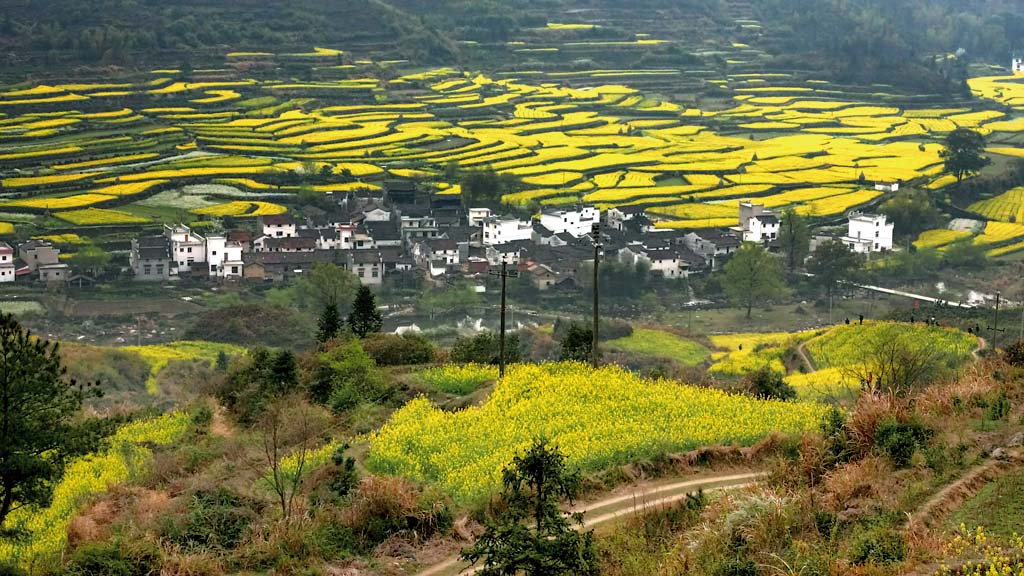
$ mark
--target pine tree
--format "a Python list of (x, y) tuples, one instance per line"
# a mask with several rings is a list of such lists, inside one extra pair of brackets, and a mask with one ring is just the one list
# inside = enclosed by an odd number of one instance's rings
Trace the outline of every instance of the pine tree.
[(348, 323), (353, 333), (362, 339), (368, 334), (380, 332), (383, 326), (382, 316), (377, 309), (374, 295), (368, 286), (363, 285), (358, 290), (353, 303), (352, 311), (348, 318)]
[(339, 310), (335, 303), (328, 303), (324, 308), (318, 322), (318, 332), (317, 339), (319, 343), (324, 343), (337, 337), (341, 330), (343, 325)]
[(572, 523), (582, 525), (582, 513), (563, 513), (559, 507), (560, 500), (571, 500), (577, 495), (580, 485), (579, 473), (568, 471), (561, 452), (542, 441), (536, 441), (525, 454), (515, 457), (511, 465), (503, 471), (503, 498), (507, 507), (495, 520), (487, 522), (485, 532), (472, 547), (463, 551), (462, 558), (474, 563), (483, 560), (480, 576), (500, 576), (523, 573), (529, 576), (598, 575), (598, 563), (591, 531), (581, 532), (573, 530)]
[(53, 486), (62, 473), (64, 461), (81, 449), (85, 427), (75, 423), (84, 398), (96, 389), (65, 378), (65, 370), (61, 364), (58, 344), (37, 338), (22, 328), (12, 315), (0, 315), (0, 399), (0, 421), (4, 422), (0, 429), (0, 529), (11, 511), (26, 506), (45, 506), (50, 502)]

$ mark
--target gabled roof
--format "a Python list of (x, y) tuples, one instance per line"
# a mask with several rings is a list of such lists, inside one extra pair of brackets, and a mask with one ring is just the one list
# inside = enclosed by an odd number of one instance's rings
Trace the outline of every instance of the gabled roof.
[(397, 225), (393, 221), (379, 222), (371, 222), (367, 221), (362, 224), (370, 236), (376, 241), (401, 240), (401, 234)]
[(317, 238), (311, 237), (297, 237), (271, 238), (267, 238), (264, 245), (267, 250), (295, 250), (312, 251), (316, 248)]
[(458, 251), (458, 243), (454, 240), (443, 238), (436, 238), (434, 239), (430, 239), (423, 242), (425, 244), (430, 248), (432, 252), (453, 251)]
[(294, 218), (288, 213), (282, 214), (260, 216), (262, 226), (290, 226), (295, 224)]

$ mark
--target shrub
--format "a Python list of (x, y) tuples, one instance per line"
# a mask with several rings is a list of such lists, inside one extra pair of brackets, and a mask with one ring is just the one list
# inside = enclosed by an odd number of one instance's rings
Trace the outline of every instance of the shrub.
[(200, 490), (193, 495), (185, 515), (165, 530), (169, 539), (189, 549), (232, 549), (236, 547), (257, 517), (258, 505), (224, 487), (211, 490)]
[(359, 479), (358, 472), (355, 468), (355, 460), (351, 457), (345, 456), (344, 452), (348, 449), (348, 445), (344, 444), (336, 448), (332, 456), (332, 460), (335, 466), (330, 482), (330, 488), (338, 497), (345, 497), (358, 485)]
[[(499, 355), (500, 346), (499, 335), (489, 332), (483, 332), (471, 338), (461, 337), (457, 339), (450, 352), (450, 362), (457, 363), (499, 364)], [(515, 334), (507, 334), (505, 345), (506, 363), (518, 363), (521, 359), (519, 336)]]
[(452, 512), (444, 500), (434, 496), (425, 496), (416, 487), (401, 479), (370, 476), (361, 481), (350, 507), (346, 511), (346, 525), (356, 531), (364, 548), (372, 548), (395, 534), (411, 534), (424, 539), (436, 533), (443, 533), (451, 528), (453, 521)]
[(0, 576), (28, 576), (29, 573), (15, 565), (6, 562), (0, 561)]
[(906, 556), (907, 548), (902, 534), (894, 530), (878, 528), (861, 534), (852, 545), (850, 556), (850, 561), (858, 565), (868, 564), (887, 565), (902, 562)]
[(1024, 367), (1024, 340), (1008, 345), (1004, 351), (1004, 360), (1012, 366), (1020, 367)]
[(377, 368), (375, 362), (364, 350), (359, 340), (352, 339), (341, 343), (318, 355), (314, 361), (314, 366), (310, 371), (311, 380), (306, 384), (309, 394), (314, 401), (328, 404), (336, 412), (344, 412), (364, 402), (377, 402), (385, 399), (390, 392), (383, 376)]
[(986, 416), (988, 420), (997, 421), (1004, 420), (1009, 414), (1011, 410), (1011, 407), (1009, 399), (1005, 390), (1000, 390), (995, 399), (988, 405)]
[(875, 432), (875, 447), (883, 454), (890, 458), (894, 465), (898, 467), (904, 467), (908, 466), (913, 455), (917, 449), (925, 446), (933, 432), (918, 421), (901, 422), (890, 419), (881, 422)]
[(714, 576), (758, 576), (759, 572), (757, 564), (751, 560), (740, 558), (731, 558), (717, 565), (713, 571)]
[(765, 366), (757, 370), (748, 374), (744, 379), (745, 386), (750, 393), (758, 397), (783, 400), (789, 400), (796, 397), (796, 393), (795, 389), (784, 382), (782, 374), (773, 370), (769, 366)]
[(368, 336), (362, 343), (364, 351), (375, 361), (378, 366), (392, 366), (425, 364), (433, 362), (435, 357), (435, 348), (431, 342), (422, 336), (413, 335), (374, 334)]
[(63, 576), (91, 576), (101, 574), (105, 576), (147, 576), (160, 573), (162, 561), (159, 548), (143, 541), (137, 541), (130, 545), (124, 545), (117, 541), (91, 543), (81, 547), (75, 552), (62, 572)]

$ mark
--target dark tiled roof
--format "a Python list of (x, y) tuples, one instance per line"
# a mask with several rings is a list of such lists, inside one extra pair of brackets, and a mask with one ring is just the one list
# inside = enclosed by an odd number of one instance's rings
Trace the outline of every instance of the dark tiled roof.
[(316, 246), (317, 239), (313, 237), (285, 237), (283, 238), (268, 238), (265, 242), (265, 246), (268, 251), (279, 250), (296, 250), (313, 251)]
[(397, 225), (394, 222), (389, 221), (385, 222), (364, 222), (363, 225), (366, 229), (367, 233), (376, 241), (401, 240), (401, 234)]
[(293, 225), (295, 224), (294, 219), (290, 214), (284, 213), (286, 214), (270, 215), (262, 216), (260, 217), (262, 225), (267, 226), (280, 226)]
[(349, 253), (350, 260), (355, 264), (371, 264), (380, 263), (383, 257), (380, 251), (374, 250), (354, 250)]
[(138, 258), (146, 260), (158, 260), (170, 258), (170, 243), (169, 239), (162, 235), (146, 236), (137, 239), (138, 253)]
[(458, 250), (458, 244), (455, 240), (440, 238), (425, 241), (424, 243), (430, 248), (432, 252), (449, 251), (453, 251)]

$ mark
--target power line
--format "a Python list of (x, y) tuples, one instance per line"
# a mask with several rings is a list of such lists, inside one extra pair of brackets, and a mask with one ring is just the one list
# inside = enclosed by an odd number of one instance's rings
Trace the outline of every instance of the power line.
[(505, 348), (506, 322), (505, 324), (506, 310), (506, 282), (508, 277), (519, 277), (518, 271), (511, 271), (507, 270), (507, 263), (504, 258), (501, 263), (501, 271), (497, 272), (489, 269), (488, 274), (492, 276), (497, 276), (501, 278), (501, 298), (499, 348), (499, 374), (502, 379), (505, 374), (506, 361)]

